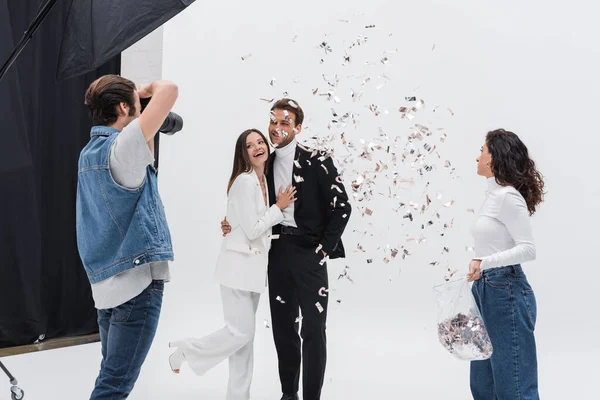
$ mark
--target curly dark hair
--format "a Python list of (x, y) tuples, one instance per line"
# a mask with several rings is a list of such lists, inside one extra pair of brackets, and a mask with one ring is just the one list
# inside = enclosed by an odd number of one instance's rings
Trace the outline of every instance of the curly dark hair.
[(529, 156), (528, 150), (525, 145), (515, 133), (502, 129), (499, 129), (488, 132), (486, 136), (486, 144), (492, 158), (491, 167), (492, 171), (498, 184), (504, 186), (512, 186), (519, 191), (524, 198), (526, 202), (530, 216), (534, 214), (537, 206), (543, 201), (544, 191), (544, 183), (542, 175), (536, 168), (535, 162)]

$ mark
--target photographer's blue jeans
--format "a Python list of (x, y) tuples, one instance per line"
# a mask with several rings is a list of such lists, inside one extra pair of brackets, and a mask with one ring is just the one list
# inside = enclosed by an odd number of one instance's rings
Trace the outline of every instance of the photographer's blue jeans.
[(98, 320), (100, 331), (102, 358), (100, 371), (90, 400), (117, 400), (126, 399), (132, 390), (139, 375), (143, 363), (150, 348), (155, 335), (161, 310), (164, 286), (164, 281), (153, 281), (141, 294), (129, 301), (115, 308), (103, 310), (98, 310)]
[(474, 400), (539, 400), (538, 387), (536, 347), (534, 334), (537, 312), (535, 295), (525, 276), (520, 265), (483, 270), (481, 279), (474, 282), (472, 290), (493, 346), (493, 353), (491, 359), (471, 362), (470, 385)]

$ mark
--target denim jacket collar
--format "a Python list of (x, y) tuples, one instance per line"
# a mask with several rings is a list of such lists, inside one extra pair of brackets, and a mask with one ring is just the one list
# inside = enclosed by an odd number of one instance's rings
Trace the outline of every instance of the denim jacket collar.
[(109, 136), (115, 133), (121, 132), (118, 129), (106, 126), (93, 126), (91, 130), (91, 137), (98, 136)]

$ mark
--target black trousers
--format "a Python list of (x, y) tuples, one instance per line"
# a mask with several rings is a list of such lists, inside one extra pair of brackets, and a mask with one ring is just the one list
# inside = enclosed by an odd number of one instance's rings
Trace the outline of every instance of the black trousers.
[[(328, 289), (327, 264), (319, 265), (323, 257), (322, 252), (316, 253), (316, 246), (306, 243), (304, 237), (281, 234), (279, 239), (274, 239), (269, 254), (268, 281), (273, 335), (278, 357), (280, 378), (283, 394), (293, 394), (298, 392), (301, 361), (302, 361), (303, 393), (303, 400), (319, 400), (324, 379), (326, 363), (326, 323), (328, 300), (327, 293), (322, 290)], [(301, 331), (302, 343), (299, 334), (299, 308), (302, 312)]]

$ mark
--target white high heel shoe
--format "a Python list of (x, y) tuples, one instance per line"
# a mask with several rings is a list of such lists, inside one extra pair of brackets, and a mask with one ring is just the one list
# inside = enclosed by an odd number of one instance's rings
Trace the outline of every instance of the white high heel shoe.
[[(179, 374), (181, 367), (181, 366), (185, 360), (185, 357), (182, 350), (178, 348), (176, 351), (169, 356), (169, 361), (170, 367), (173, 373), (178, 374)], [(173, 347), (175, 346), (171, 346), (171, 342), (169, 347)]]

